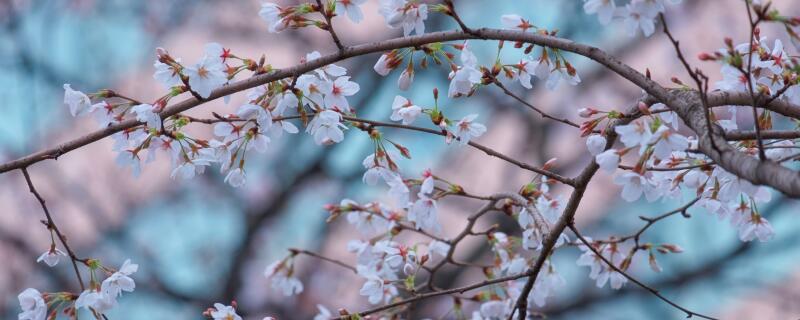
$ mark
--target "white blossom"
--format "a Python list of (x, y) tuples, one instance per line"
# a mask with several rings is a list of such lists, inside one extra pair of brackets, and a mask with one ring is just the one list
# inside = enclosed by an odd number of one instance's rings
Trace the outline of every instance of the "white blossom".
[(633, 1), (626, 6), (624, 15), (625, 17), (624, 24), (629, 36), (633, 37), (637, 34), (639, 29), (641, 29), (645, 37), (648, 37), (654, 33), (655, 29), (655, 24), (654, 20), (656, 16), (643, 1)]
[(102, 291), (98, 291), (93, 289), (83, 290), (75, 302), (75, 308), (78, 309), (84, 308), (88, 310), (92, 309), (97, 312), (104, 313), (116, 306), (116, 302), (115, 297), (109, 295)]
[(335, 81), (326, 81), (321, 83), (322, 92), (325, 94), (324, 101), (325, 108), (330, 109), (336, 109), (346, 112), (350, 110), (350, 107), (346, 97), (354, 95), (359, 91), (360, 87), (357, 83), (350, 81), (348, 76), (337, 77)]
[(615, 132), (620, 135), (620, 140), (628, 148), (640, 145), (640, 154), (642, 154), (646, 148), (652, 137), (652, 133), (650, 130), (649, 124), (646, 120), (640, 119), (626, 125), (618, 126), (615, 127)]
[(481, 83), (482, 74), (477, 68), (477, 59), (473, 53), (468, 48), (468, 44), (465, 40), (460, 57), (462, 64), (456, 71), (451, 71), (448, 77), (451, 81), (449, 86), (448, 93), (448, 97), (455, 97), (469, 94), (475, 84)]
[(325, 307), (325, 306), (321, 304), (317, 304), (318, 313), (315, 316), (313, 320), (328, 320), (334, 317), (330, 310)]
[(392, 106), (392, 114), (390, 117), (391, 120), (396, 121), (402, 121), (402, 125), (408, 125), (413, 123), (416, 119), (422, 112), (422, 108), (418, 106), (412, 104), (411, 101), (401, 96), (395, 96)]
[(764, 242), (770, 240), (774, 237), (774, 230), (769, 222), (759, 214), (753, 213), (739, 225), (739, 238), (745, 242), (751, 241), (757, 238), (759, 241)]
[(243, 186), (246, 182), (246, 176), (244, 170), (241, 168), (235, 168), (230, 170), (223, 181), (236, 188)]
[(33, 288), (28, 288), (21, 292), (18, 296), (19, 303), (22, 310), (22, 312), (18, 314), (18, 320), (45, 320), (47, 313), (47, 305), (41, 293), (37, 290)]
[(131, 108), (131, 111), (135, 113), (137, 121), (145, 123), (150, 128), (158, 130), (161, 130), (162, 126), (162, 122), (160, 117), (156, 110), (155, 106), (148, 104), (141, 104), (135, 106)]
[(130, 258), (123, 263), (123, 264), (118, 271), (114, 273), (103, 281), (101, 285), (101, 291), (110, 297), (115, 298), (121, 295), (122, 291), (131, 292), (135, 289), (135, 281), (129, 276), (138, 271), (138, 265), (130, 263)]
[(300, 294), (303, 290), (303, 285), (298, 278), (293, 276), (293, 269), (287, 266), (285, 261), (276, 261), (267, 267), (264, 274), (267, 278), (271, 280), (271, 285), (273, 289), (279, 290), (286, 296), (290, 296)]
[(504, 28), (507, 29), (525, 32), (529, 29), (533, 27), (528, 20), (523, 19), (521, 16), (514, 14), (501, 15), (501, 22)]
[(235, 309), (231, 306), (229, 306), (219, 303), (214, 303), (214, 310), (210, 314), (213, 320), (242, 320), (242, 317), (237, 314)]
[(610, 23), (614, 15), (616, 8), (615, 0), (585, 0), (584, 7), (583, 5), (584, 11), (588, 14), (597, 14), (599, 22), (604, 25), (606, 25)]
[(618, 167), (620, 160), (620, 156), (617, 151), (618, 150), (612, 149), (608, 149), (599, 154), (595, 156), (595, 160), (602, 170), (611, 173), (615, 171)]
[(185, 72), (189, 79), (189, 87), (202, 98), (208, 98), (213, 90), (217, 89), (228, 81), (227, 77), (226, 68), (220, 57), (215, 57), (206, 55), (197, 64), (185, 68)]
[(614, 183), (623, 187), (622, 194), (621, 194), (623, 199), (629, 202), (636, 201), (641, 196), (643, 192), (645, 187), (648, 183), (646, 178), (640, 174), (635, 172), (624, 172), (614, 177)]
[(341, 16), (346, 13), (349, 19), (358, 24), (363, 18), (363, 14), (359, 6), (364, 4), (368, 0), (335, 0), (335, 13)]
[(477, 117), (477, 114), (471, 114), (461, 119), (456, 125), (456, 129), (454, 133), (453, 133), (455, 137), (459, 138), (458, 142), (462, 145), (466, 145), (474, 138), (480, 137), (484, 133), (486, 132), (486, 127), (481, 124), (473, 122)]
[(330, 110), (323, 110), (315, 115), (315, 116), (310, 122), (306, 131), (314, 137), (315, 142), (319, 145), (327, 145), (340, 142), (344, 139), (344, 134), (343, 129), (347, 129), (345, 125), (341, 123), (342, 117), (340, 113)]
[(427, 18), (428, 9), (426, 4), (421, 4), (415, 1), (399, 0), (381, 0), (381, 5), (379, 12), (386, 20), (387, 26), (391, 28), (403, 28), (404, 37), (415, 31), (417, 35), (422, 35), (425, 31), (425, 27), (424, 22)]
[(281, 14), (282, 8), (276, 4), (269, 2), (263, 3), (259, 12), (259, 16), (264, 20), (265, 20), (268, 26), (268, 31), (272, 33), (277, 33), (282, 31), (286, 29), (287, 23), (281, 18)]
[(64, 84), (63, 87), (65, 91), (64, 96), (64, 104), (68, 105), (70, 112), (72, 116), (79, 116), (87, 114), (92, 110), (92, 104), (90, 99), (87, 95), (80, 91), (73, 90), (69, 84)]
[[(319, 75), (319, 77), (326, 80), (328, 76), (334, 77), (338, 77), (343, 76), (348, 72), (344, 67), (339, 66), (335, 64), (328, 64), (314, 71)], [(313, 51), (305, 55), (305, 61), (308, 62), (313, 61), (319, 59), (322, 55), (317, 51)], [(352, 2), (361, 1), (367, 1), (365, 0), (348, 0)], [(337, 7), (338, 10), (338, 4)]]
[[(166, 87), (169, 88), (182, 85), (183, 83), (180, 76), (181, 76), (180, 72), (176, 68), (171, 65), (156, 60), (154, 63), (154, 66), (156, 70), (152, 77)], [(180, 63), (180, 59), (177, 59), (175, 62)]]
[(586, 141), (587, 148), (592, 156), (596, 156), (604, 151), (606, 144), (606, 140), (604, 136), (596, 134), (593, 134), (588, 137)]
[(408, 214), (408, 220), (415, 223), (417, 228), (434, 234), (437, 234), (441, 232), (441, 225), (438, 219), (437, 207), (436, 200), (429, 198), (424, 195), (422, 195), (414, 204), (411, 208)]
[(62, 251), (58, 249), (53, 246), (52, 248), (46, 251), (39, 256), (36, 261), (37, 263), (44, 261), (46, 265), (50, 267), (54, 267), (58, 264), (61, 257), (66, 257), (67, 255)]

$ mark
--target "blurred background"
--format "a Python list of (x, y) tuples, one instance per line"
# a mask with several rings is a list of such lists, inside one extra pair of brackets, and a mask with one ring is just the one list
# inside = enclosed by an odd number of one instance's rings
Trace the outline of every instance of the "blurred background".
[[(351, 263), (355, 258), (344, 249), (355, 230), (341, 219), (328, 225), (322, 205), (348, 198), (367, 202), (382, 198), (386, 189), (362, 184), (362, 159), (372, 152), (372, 144), (364, 133), (350, 129), (343, 144), (319, 148), (306, 134), (274, 139), (266, 156), (251, 156), (247, 164), (248, 182), (244, 188), (230, 188), (216, 169), (189, 181), (171, 181), (166, 158), (146, 166), (138, 179), (115, 165), (111, 139), (105, 139), (51, 161), (38, 163), (28, 170), (78, 256), (96, 258), (115, 268), (128, 258), (139, 264), (135, 293), (122, 296), (119, 307), (108, 313), (111, 319), (201, 319), (201, 312), (214, 302), (237, 301), (245, 318), (309, 319), (316, 313), (316, 304), (356, 311), (370, 307), (357, 291), (362, 281), (340, 267), (301, 256), (297, 265), (306, 289), (299, 297), (286, 298), (271, 289), (262, 272), (268, 264), (287, 255), (287, 248), (303, 248)], [(92, 119), (71, 117), (62, 102), (64, 82), (87, 93), (106, 87), (147, 102), (165, 93), (152, 77), (155, 47), (163, 47), (190, 64), (201, 57), (204, 43), (217, 41), (240, 57), (258, 58), (263, 52), (274, 67), (290, 66), (310, 51), (334, 52), (328, 33), (310, 29), (271, 34), (257, 15), (260, 1), (120, 0), (0, 0), (0, 161), (8, 161), (96, 130)], [(691, 218), (672, 217), (646, 232), (642, 241), (678, 243), (686, 252), (660, 258), (664, 273), (650, 272), (645, 255), (633, 262), (632, 273), (689, 309), (727, 319), (795, 319), (800, 317), (800, 238), (799, 202), (773, 194), (773, 201), (763, 211), (778, 233), (769, 243), (740, 243), (734, 228), (697, 208), (690, 209)], [(457, 8), (469, 26), (500, 27), (500, 15), (514, 12), (561, 36), (602, 47), (638, 69), (650, 68), (653, 78), (667, 85), (672, 75), (687, 79), (664, 35), (628, 38), (619, 21), (606, 28), (582, 12), (582, 0), (479, 1), (457, 1)], [(29, 286), (44, 291), (78, 291), (70, 265), (65, 262), (52, 269), (34, 261), (50, 245), (48, 231), (40, 224), (41, 210), (18, 170), (0, 176), (0, 318), (13, 319), (20, 309), (15, 295)], [(477, 141), (531, 164), (541, 164), (556, 156), (558, 172), (572, 176), (590, 161), (584, 145), (573, 128), (542, 119), (491, 86), (470, 99), (440, 101), (447, 115), (456, 118), (475, 112), (490, 130)], [(553, 260), (569, 286), (539, 310), (552, 319), (675, 319), (685, 316), (629, 282), (622, 290), (597, 289), (586, 268), (575, 266), (578, 249), (564, 249)], [(532, 178), (530, 173), (474, 150), (445, 145), (439, 138), (385, 129), (387, 136), (411, 149), (413, 159), (399, 163), (406, 176), (418, 176), (425, 168), (478, 194), (517, 190)], [(684, 0), (681, 5), (668, 7), (668, 19), (691, 62), (716, 80), (720, 77), (717, 64), (696, 61), (696, 53), (721, 48), (724, 35), (744, 43), (749, 35), (742, 1)], [(527, 100), (553, 114), (579, 121), (575, 110), (581, 107), (624, 110), (641, 94), (637, 88), (584, 58), (570, 57), (584, 82), (549, 92), (535, 80), (534, 91), (519, 91)], [(400, 92), (396, 85), (398, 71), (383, 79), (372, 70), (377, 54), (343, 61), (362, 90), (350, 100), (361, 117), (386, 121), (394, 95), (401, 94), (419, 104), (432, 107), (431, 87), (448, 88), (445, 67), (419, 71), (409, 92)], [(640, 215), (654, 215), (679, 207), (682, 203), (624, 203), (608, 174), (598, 173), (576, 217), (585, 234), (597, 238), (633, 233), (641, 226)], [(357, 26), (340, 17), (333, 22), (345, 44), (363, 43), (403, 35), (385, 27), (374, 0), (362, 7), (367, 19)], [(447, 236), (456, 233), (480, 203), (448, 198), (439, 207)], [(450, 287), (477, 281), (481, 270), (445, 268), (440, 285)], [(451, 299), (441, 297), (414, 307), (412, 318), (439, 317), (450, 309)], [(207, 118), (211, 111), (230, 114), (246, 98), (238, 93), (229, 104), (217, 100), (189, 112)], [(461, 246), (460, 260), (489, 259), (489, 248), (475, 240)], [(483, 227), (499, 222), (502, 230), (518, 236), (516, 224), (500, 214), (484, 217)], [(474, 43), (480, 62), (491, 62), (497, 43)], [(425, 30), (454, 29), (453, 22), (432, 13)], [(800, 11), (794, 0), (773, 1), (785, 14), (798, 15)], [(762, 35), (782, 37), (780, 29), (765, 26)], [(520, 53), (503, 50), (510, 64)], [(198, 127), (197, 134), (211, 137), (209, 129)], [(569, 189), (557, 190), (566, 200)], [(465, 301), (468, 311), (478, 305)]]

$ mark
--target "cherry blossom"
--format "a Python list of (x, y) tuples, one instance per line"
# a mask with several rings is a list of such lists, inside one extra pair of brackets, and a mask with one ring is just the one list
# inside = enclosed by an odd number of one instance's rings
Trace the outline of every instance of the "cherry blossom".
[(342, 117), (340, 113), (330, 110), (325, 110), (316, 114), (309, 124), (306, 131), (314, 137), (315, 142), (319, 145), (327, 145), (340, 142), (344, 139), (344, 134), (343, 129), (347, 128), (341, 123)]
[(555, 90), (562, 79), (563, 80), (570, 85), (574, 86), (580, 83), (582, 81), (574, 68), (573, 68), (568, 64), (562, 67), (558, 67), (552, 71), (546, 82), (546, 87), (550, 90)]
[[(180, 76), (181, 76), (180, 69), (177, 68), (176, 65), (172, 65), (155, 60), (154, 64), (154, 68), (157, 69), (152, 77), (163, 85), (168, 88), (182, 85), (183, 83)], [(176, 59), (176, 63), (179, 64), (181, 59)]]
[[(360, 205), (354, 201), (347, 199), (341, 201), (340, 206), (349, 212), (347, 214), (347, 221), (351, 224), (355, 225), (357, 230), (363, 234), (372, 236), (387, 232), (390, 229), (391, 225), (388, 219), (380, 213), (376, 213), (366, 210), (359, 210)], [(381, 207), (376, 209), (381, 210)]]
[(93, 289), (89, 289), (83, 291), (75, 301), (75, 308), (78, 309), (84, 308), (88, 310), (92, 310), (99, 313), (104, 313), (116, 306), (116, 302), (115, 297), (109, 295), (99, 290)]
[(641, 29), (645, 37), (648, 37), (654, 33), (655, 29), (655, 25), (654, 21), (657, 12), (653, 12), (647, 4), (643, 1), (634, 1), (625, 6), (624, 23), (629, 36), (633, 37), (637, 34), (639, 29)]
[(620, 135), (620, 140), (628, 148), (640, 145), (640, 155), (644, 152), (653, 135), (651, 131), (649, 122), (643, 119), (640, 119), (628, 124), (615, 127), (615, 132)]
[(517, 70), (517, 76), (521, 85), (525, 88), (530, 89), (532, 88), (531, 81), (531, 75), (535, 75), (536, 69), (537, 64), (527, 59), (522, 59), (518, 64), (514, 66)]
[(390, 163), (392, 158), (397, 158), (397, 156), (391, 153), (382, 152), (377, 154), (371, 154), (362, 161), (362, 164), (366, 170), (362, 178), (363, 182), (368, 185), (375, 185), (381, 178), (388, 183), (394, 180), (395, 177), (399, 177), (399, 174), (395, 172)]
[(565, 279), (557, 272), (555, 268), (549, 260), (546, 260), (542, 267), (540, 275), (536, 280), (529, 296), (529, 301), (540, 307), (545, 306), (547, 298), (554, 296), (555, 291), (563, 288), (566, 284)]
[(510, 312), (511, 308), (508, 301), (494, 300), (482, 303), (478, 311), (473, 312), (472, 320), (496, 320), (505, 319)]
[(388, 266), (395, 270), (399, 270), (408, 275), (414, 274), (417, 264), (417, 255), (413, 248), (410, 248), (399, 244), (394, 245), (388, 245), (383, 247), (383, 251), (386, 255), (384, 260)]
[(58, 264), (61, 257), (66, 257), (67, 255), (62, 251), (52, 246), (49, 250), (44, 252), (37, 258), (36, 262), (43, 262), (50, 267), (54, 267)]
[(408, 90), (408, 89), (413, 81), (414, 77), (414, 70), (410, 63), (409, 67), (404, 70), (400, 75), (398, 79), (398, 87), (399, 89), (404, 91)]
[(208, 98), (213, 90), (217, 89), (228, 81), (227, 74), (225, 70), (226, 68), (220, 57), (210, 56), (206, 55), (197, 64), (185, 68), (185, 72), (189, 79), (188, 83), (192, 90), (198, 94), (201, 98)]
[(161, 130), (162, 126), (161, 118), (158, 113), (158, 109), (154, 106), (149, 104), (140, 104), (130, 109), (136, 114), (136, 119), (141, 122), (145, 123), (150, 128), (157, 130)]
[(401, 96), (395, 96), (392, 106), (392, 114), (390, 117), (391, 120), (396, 121), (402, 121), (402, 125), (409, 125), (413, 123), (416, 119), (422, 112), (422, 108), (418, 106), (412, 104), (411, 101)]
[(74, 90), (71, 88), (70, 84), (64, 84), (63, 87), (65, 91), (64, 96), (64, 102), (69, 108), (70, 112), (72, 116), (79, 116), (87, 114), (92, 110), (92, 104), (90, 99), (87, 95), (82, 92)]
[(739, 238), (745, 242), (751, 241), (757, 238), (759, 241), (764, 242), (770, 240), (774, 237), (774, 232), (770, 223), (758, 213), (751, 213), (749, 217), (742, 222), (739, 228)]
[(418, 228), (434, 234), (437, 234), (441, 232), (441, 225), (438, 219), (436, 200), (432, 199), (425, 195), (420, 195), (420, 197), (411, 208), (408, 215), (409, 221), (414, 222)]
[(22, 310), (22, 312), (18, 314), (18, 320), (46, 320), (48, 306), (43, 298), (43, 295), (37, 290), (33, 288), (28, 288), (21, 292), (18, 296), (19, 303)]
[(116, 162), (119, 166), (124, 167), (130, 166), (132, 170), (133, 176), (138, 176), (141, 171), (141, 160), (137, 153), (140, 152), (136, 149), (128, 149), (120, 152), (116, 158)]
[(237, 314), (235, 308), (232, 306), (225, 305), (220, 303), (214, 303), (214, 309), (210, 313), (211, 317), (215, 320), (242, 320), (242, 317)]
[(466, 145), (474, 138), (480, 137), (484, 133), (486, 132), (486, 127), (481, 124), (473, 122), (477, 117), (477, 114), (473, 114), (466, 116), (456, 123), (456, 129), (453, 135), (458, 138), (461, 145)]
[(669, 158), (673, 151), (679, 151), (686, 150), (689, 146), (689, 142), (687, 138), (671, 130), (662, 124), (653, 134), (652, 138), (655, 142), (653, 155), (660, 159), (665, 159)]
[(614, 16), (616, 8), (615, 0), (584, 0), (585, 2), (583, 7), (585, 12), (588, 14), (597, 14), (599, 22), (604, 25), (609, 24)]
[(503, 27), (507, 29), (525, 32), (529, 29), (535, 28), (529, 21), (524, 19), (518, 15), (514, 14), (509, 14), (501, 16), (501, 20)]
[(324, 98), (322, 91), (321, 83), (318, 77), (311, 75), (303, 75), (298, 78), (296, 87), (302, 91), (303, 95), (304, 102), (313, 106), (322, 106)]
[(462, 46), (460, 58), (462, 65), (450, 73), (448, 77), (451, 81), (449, 86), (448, 95), (450, 97), (455, 97), (469, 94), (475, 84), (481, 83), (482, 74), (477, 69), (477, 59), (473, 53), (468, 48), (468, 43), (465, 41), (463, 46)]
[(602, 170), (610, 173), (615, 171), (618, 167), (620, 159), (620, 156), (617, 150), (613, 149), (609, 149), (595, 156), (595, 160)]
[(434, 257), (437, 256), (442, 258), (446, 257), (451, 247), (450, 245), (444, 242), (436, 240), (433, 240), (428, 246), (429, 253)]
[(263, 3), (259, 12), (259, 16), (267, 23), (269, 32), (273, 33), (277, 33), (282, 31), (287, 28), (287, 23), (283, 21), (282, 16), (282, 8), (274, 3), (267, 2)]
[(386, 283), (375, 271), (369, 268), (359, 265), (356, 270), (360, 276), (366, 279), (366, 281), (362, 286), (359, 292), (359, 295), (366, 296), (371, 304), (386, 303), (394, 296), (398, 293), (396, 287), (390, 283)]
[(391, 52), (383, 54), (381, 56), (374, 66), (373, 68), (375, 72), (382, 76), (386, 76), (399, 65), (402, 60), (400, 57), (398, 57), (397, 51), (391, 51)]
[(243, 186), (246, 182), (246, 176), (244, 170), (241, 168), (235, 168), (230, 170), (223, 181), (236, 188)]
[[(339, 66), (335, 64), (328, 64), (316, 70), (315, 71), (320, 78), (325, 79), (329, 76), (333, 77), (337, 77), (344, 76), (347, 71), (344, 67)], [(320, 58), (321, 54), (317, 51), (313, 51), (305, 55), (305, 61), (308, 62), (316, 60)], [(346, 1), (350, 1), (351, 3), (361, 1), (367, 1), (365, 0), (343, 0)], [(343, 1), (339, 0), (337, 1)]]
[(368, 0), (335, 0), (335, 13), (338, 15), (343, 15), (346, 13), (349, 19), (356, 23), (360, 22), (363, 18), (363, 14), (359, 6), (364, 4)]
[(615, 184), (623, 186), (623, 190), (621, 195), (623, 199), (629, 202), (636, 201), (642, 194), (645, 187), (649, 184), (646, 178), (640, 174), (635, 172), (624, 172), (614, 177), (614, 182)]
[[(599, 257), (591, 250), (581, 244), (579, 248), (584, 252), (577, 261), (578, 266), (586, 266), (590, 267), (589, 278), (596, 280), (596, 284), (598, 288), (603, 288), (610, 279), (610, 284), (613, 289), (619, 289), (627, 282), (627, 278), (623, 275), (610, 267)], [(623, 260), (622, 255), (615, 244), (608, 244), (597, 250), (611, 263), (617, 264)], [(591, 239), (587, 239), (591, 244)]]
[(331, 82), (327, 81), (321, 83), (322, 92), (325, 94), (324, 101), (325, 108), (332, 109), (337, 109), (343, 111), (349, 111), (350, 107), (346, 97), (354, 95), (358, 92), (360, 88), (358, 84), (349, 80), (350, 76), (342, 76)]
[(328, 320), (334, 317), (330, 310), (325, 307), (324, 305), (318, 304), (317, 303), (317, 308), (319, 312), (316, 314), (313, 320)]
[(428, 9), (425, 3), (420, 4), (415, 1), (399, 0), (381, 0), (381, 5), (379, 12), (386, 20), (387, 26), (391, 28), (396, 28), (403, 27), (404, 36), (407, 36), (414, 32), (418, 35), (424, 34), (425, 30), (424, 22), (427, 18)]
[(276, 261), (267, 267), (264, 274), (267, 278), (271, 280), (271, 285), (273, 289), (279, 290), (286, 296), (290, 296), (300, 294), (303, 290), (303, 285), (298, 278), (293, 276), (294, 269), (292, 265), (287, 265), (287, 261)]
[(586, 141), (587, 147), (591, 155), (596, 156), (603, 152), (605, 150), (606, 142), (607, 142), (604, 136), (596, 134), (589, 136)]
[[(252, 104), (246, 104), (241, 106), (240, 106), (237, 112), (237, 116), (242, 119), (247, 120), (255, 119), (259, 127), (264, 130), (268, 130), (272, 125), (273, 121), (271, 112), (260, 106)], [(222, 126), (222, 129), (230, 129), (230, 127), (226, 126)], [(295, 95), (289, 95), (290, 97)]]
[(123, 264), (118, 271), (114, 273), (102, 282), (101, 287), (102, 292), (110, 297), (115, 298), (121, 295), (122, 291), (131, 292), (135, 289), (135, 281), (129, 276), (138, 271), (138, 265), (130, 263), (130, 258), (123, 263)]

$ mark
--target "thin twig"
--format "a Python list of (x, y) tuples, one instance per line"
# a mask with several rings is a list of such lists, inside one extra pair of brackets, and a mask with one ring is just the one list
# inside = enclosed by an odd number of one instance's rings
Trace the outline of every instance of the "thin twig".
[(357, 273), (357, 269), (354, 267), (341, 261), (323, 256), (314, 252), (302, 249), (291, 248), (287, 250), (289, 250), (293, 255), (302, 254), (307, 255), (315, 258), (335, 264), (347, 269), (353, 272), (353, 273)]
[(634, 278), (616, 266), (604, 256), (582, 236), (574, 225), (575, 224), (569, 224), (569, 228), (584, 245), (588, 248), (599, 258), (613, 270), (619, 273), (632, 282), (644, 289), (650, 292), (657, 297), (668, 304), (685, 313), (686, 313), (688, 319), (694, 316), (711, 320), (716, 320), (716, 318), (695, 312), (681, 306), (664, 296), (657, 290), (644, 284), (640, 281)]
[(320, 12), (323, 16), (326, 21), (326, 25), (325, 29), (329, 32), (335, 44), (341, 53), (345, 50), (345, 49), (334, 29), (332, 23), (332, 19), (333, 13), (327, 10), (327, 7), (323, 4), (321, 0), (316, 0), (316, 2), (319, 7)]
[(59, 229), (55, 223), (45, 203), (44, 199), (36, 189), (25, 166), (21, 170), (24, 176), (30, 192), (34, 195), (40, 204), (45, 214), (47, 221), (47, 228), (53, 230), (56, 234), (63, 247), (64, 247), (71, 260), (73, 268), (77, 277), (82, 292), (85, 289), (84, 284), (78, 267), (77, 262), (84, 262), (78, 258), (67, 242), (66, 238)]
[(507, 95), (513, 98), (524, 105), (538, 113), (544, 118), (553, 120), (577, 128), (581, 126), (565, 118), (559, 118), (552, 116), (526, 101), (509, 90), (500, 82), (495, 78), (492, 82), (498, 87)]

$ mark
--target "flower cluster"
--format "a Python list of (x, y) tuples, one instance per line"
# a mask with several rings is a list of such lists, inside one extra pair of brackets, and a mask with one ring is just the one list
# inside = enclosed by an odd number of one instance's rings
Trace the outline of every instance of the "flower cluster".
[[(628, 202), (639, 200), (643, 194), (649, 203), (660, 199), (671, 200), (680, 200), (683, 196), (683, 190), (693, 191), (699, 199), (697, 205), (722, 218), (730, 218), (732, 225), (738, 229), (742, 241), (749, 241), (755, 238), (765, 241), (772, 237), (773, 232), (769, 222), (758, 212), (758, 204), (768, 202), (771, 196), (767, 188), (754, 185), (714, 165), (710, 159), (701, 154), (688, 151), (697, 148), (697, 139), (693, 137), (686, 137), (677, 132), (678, 122), (677, 117), (662, 104), (642, 108), (651, 114), (624, 125), (619, 125), (614, 128), (625, 148), (620, 149), (605, 149), (606, 141), (603, 136), (596, 134), (590, 135), (587, 140), (587, 146), (601, 169), (610, 173), (616, 172), (624, 155), (638, 155), (635, 165), (614, 176), (614, 183), (622, 187), (621, 197)], [(584, 132), (591, 132), (604, 119), (620, 118), (620, 113), (610, 112), (584, 123)], [(601, 112), (587, 109), (580, 112), (586, 117), (590, 117)], [(774, 157), (785, 156), (785, 151), (770, 153)]]
[(636, 36), (640, 28), (645, 37), (648, 37), (654, 33), (655, 29), (655, 21), (660, 13), (665, 12), (666, 8), (665, 4), (670, 3), (675, 4), (681, 2), (681, 0), (633, 0), (624, 7), (617, 7), (615, 0), (584, 0), (584, 11), (588, 14), (597, 14), (599, 22), (604, 25), (608, 24), (615, 18), (623, 19), (626, 30), (631, 37)]
[[(33, 288), (28, 288), (18, 295), (19, 301), (22, 311), (17, 317), (22, 320), (42, 320), (54, 318), (60, 308), (67, 314), (74, 316), (78, 310), (85, 309), (98, 317), (117, 305), (117, 299), (125, 292), (132, 292), (135, 288), (135, 282), (130, 276), (138, 270), (138, 265), (126, 260), (117, 271), (101, 266), (99, 261), (90, 259), (84, 263), (91, 269), (92, 278), (89, 288), (77, 295), (68, 292), (48, 293), (42, 293)], [(101, 269), (109, 275), (106, 279), (99, 283), (95, 279), (95, 271)]]

